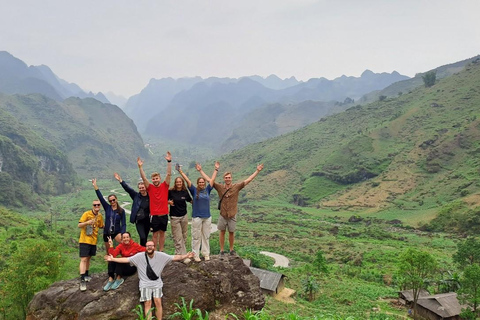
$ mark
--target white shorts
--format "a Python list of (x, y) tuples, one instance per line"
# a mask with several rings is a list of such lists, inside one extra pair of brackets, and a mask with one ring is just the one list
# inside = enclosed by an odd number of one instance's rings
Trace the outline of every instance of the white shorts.
[(140, 288), (140, 302), (144, 302), (147, 301), (152, 300), (152, 295), (154, 299), (155, 298), (160, 298), (164, 295), (163, 294), (161, 286), (160, 288)]

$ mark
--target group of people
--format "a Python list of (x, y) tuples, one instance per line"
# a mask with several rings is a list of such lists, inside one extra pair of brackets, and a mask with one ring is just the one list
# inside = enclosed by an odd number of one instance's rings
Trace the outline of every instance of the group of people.
[[(150, 182), (143, 169), (144, 161), (138, 157), (137, 162), (142, 181), (138, 183), (138, 192), (134, 190), (122, 179), (118, 173), (114, 173), (114, 177), (133, 200), (129, 222), (135, 224), (140, 240), (139, 244), (133, 241), (130, 233), (126, 231), (126, 211), (121, 207), (115, 194), (110, 194), (105, 200), (94, 178), (92, 181), (97, 197), (92, 204), (92, 209), (85, 212), (80, 219), (78, 226), (80, 230), (79, 248), (80, 254), (80, 290), (85, 291), (91, 278), (88, 273), (91, 257), (96, 255), (96, 246), (99, 229), (103, 227), (103, 237), (106, 253), (105, 259), (108, 263), (108, 281), (104, 287), (105, 291), (117, 289), (124, 281), (124, 276), (132, 275), (138, 270), (140, 294), (140, 301), (144, 303), (145, 314), (148, 315), (152, 305), (152, 296), (156, 307), (155, 312), (157, 318), (161, 319), (162, 314), (161, 301), (163, 284), (161, 278), (161, 273), (166, 264), (172, 260), (190, 263), (192, 258), (197, 262), (201, 261), (200, 253), (206, 261), (210, 261), (210, 248), (209, 241), (211, 229), (210, 194), (214, 188), (218, 193), (220, 214), (217, 226), (220, 233), (220, 259), (227, 253), (225, 249), (225, 236), (228, 229), (229, 249), (228, 254), (235, 255), (234, 244), (234, 236), (236, 228), (236, 217), (239, 192), (256, 177), (263, 168), (263, 164), (258, 165), (255, 172), (245, 180), (239, 183), (232, 183), (232, 172), (227, 172), (223, 174), (224, 184), (215, 183), (220, 166), (219, 162), (215, 162), (211, 178), (203, 171), (199, 163), (195, 167), (200, 174), (195, 186), (177, 163), (175, 170), (182, 176), (176, 178), (171, 188), (172, 157), (169, 151), (165, 157), (167, 164), (167, 172), (163, 183), (158, 172), (152, 173)], [(169, 215), (175, 250), (174, 256), (164, 254), (165, 235), (168, 225)], [(192, 219), (191, 223), (192, 251), (187, 253), (187, 237), (188, 225), (187, 202), (192, 203)], [(105, 221), (100, 212), (101, 204), (105, 212)], [(152, 234), (152, 240), (147, 241), (150, 230)], [(113, 240), (120, 244), (114, 248)], [(115, 258), (120, 254), (122, 258)]]

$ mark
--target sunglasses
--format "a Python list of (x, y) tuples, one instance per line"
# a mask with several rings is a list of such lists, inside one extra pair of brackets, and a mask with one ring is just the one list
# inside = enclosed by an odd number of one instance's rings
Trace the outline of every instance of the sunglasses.
[(117, 199), (113, 199), (109, 200), (110, 203), (114, 203), (116, 200)]
[(94, 207), (99, 207), (101, 205), (99, 204), (93, 204)]

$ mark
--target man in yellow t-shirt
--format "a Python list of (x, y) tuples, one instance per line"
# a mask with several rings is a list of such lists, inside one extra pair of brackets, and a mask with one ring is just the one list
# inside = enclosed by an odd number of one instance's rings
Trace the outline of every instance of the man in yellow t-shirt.
[(99, 228), (104, 228), (104, 222), (100, 210), (101, 203), (98, 199), (94, 199), (92, 205), (92, 210), (84, 212), (79, 221), (78, 227), (80, 228), (79, 249), (80, 260), (81, 259), (79, 268), (80, 272), (80, 291), (86, 291), (86, 282), (90, 281), (91, 277), (88, 274), (91, 257), (96, 255), (96, 248), (98, 232)]

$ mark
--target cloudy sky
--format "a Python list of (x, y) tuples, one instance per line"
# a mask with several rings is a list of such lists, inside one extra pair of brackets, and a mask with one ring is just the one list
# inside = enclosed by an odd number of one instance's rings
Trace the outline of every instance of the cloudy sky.
[(256, 74), (263, 76), (275, 74), (282, 78), (294, 76), (301, 81), (316, 77), (336, 78), (342, 75), (359, 76), (366, 68), (376, 72), (391, 72), (395, 70), (408, 76), (480, 54), (480, 0), (470, 0), (243, 0), (239, 1), (221, 0), (88, 0), (76, 1), (54, 0), (0, 0), (0, 49), (9, 52), (29, 65), (47, 64), (60, 78), (76, 83), (86, 90), (106, 92), (110, 91), (128, 97), (141, 91), (151, 78), (197, 76), (237, 77)]

